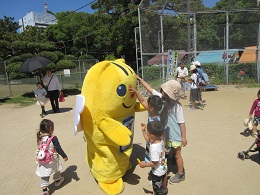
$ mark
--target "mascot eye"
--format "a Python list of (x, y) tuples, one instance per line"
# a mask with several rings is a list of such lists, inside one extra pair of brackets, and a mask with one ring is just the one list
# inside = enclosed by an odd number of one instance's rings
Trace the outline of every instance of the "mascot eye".
[(123, 96), (126, 94), (126, 86), (123, 84), (122, 84), (118, 86), (117, 89), (117, 94), (122, 97)]

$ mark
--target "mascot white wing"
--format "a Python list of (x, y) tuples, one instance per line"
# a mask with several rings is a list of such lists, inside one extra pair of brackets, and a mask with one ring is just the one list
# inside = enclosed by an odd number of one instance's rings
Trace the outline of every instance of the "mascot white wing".
[(80, 114), (83, 112), (85, 104), (85, 97), (82, 95), (77, 95), (76, 98), (75, 106), (74, 111), (74, 133), (76, 136), (76, 133), (83, 130), (82, 125), (80, 118)]

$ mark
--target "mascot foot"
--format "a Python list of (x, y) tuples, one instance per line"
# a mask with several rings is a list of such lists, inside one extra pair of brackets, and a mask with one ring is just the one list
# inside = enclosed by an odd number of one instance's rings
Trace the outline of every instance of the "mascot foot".
[(124, 190), (124, 186), (122, 178), (121, 178), (116, 181), (112, 183), (108, 183), (98, 182), (99, 185), (102, 190), (108, 195), (115, 195), (119, 194)]

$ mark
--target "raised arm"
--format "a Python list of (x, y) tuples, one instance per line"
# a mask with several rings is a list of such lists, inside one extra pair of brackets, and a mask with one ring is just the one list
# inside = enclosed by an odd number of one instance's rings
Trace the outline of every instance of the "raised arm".
[(147, 102), (136, 89), (132, 86), (131, 87), (130, 85), (129, 90), (131, 93), (135, 93), (139, 101), (147, 111), (148, 109), (148, 103)]
[(153, 89), (150, 84), (149, 84), (140, 77), (137, 75), (136, 76), (137, 78), (142, 85), (152, 94)]

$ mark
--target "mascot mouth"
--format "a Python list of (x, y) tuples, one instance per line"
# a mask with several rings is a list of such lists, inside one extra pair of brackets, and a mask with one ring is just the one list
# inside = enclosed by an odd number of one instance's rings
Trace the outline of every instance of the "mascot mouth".
[(123, 106), (124, 108), (128, 108), (132, 107), (133, 104), (129, 106), (126, 106), (123, 102)]

